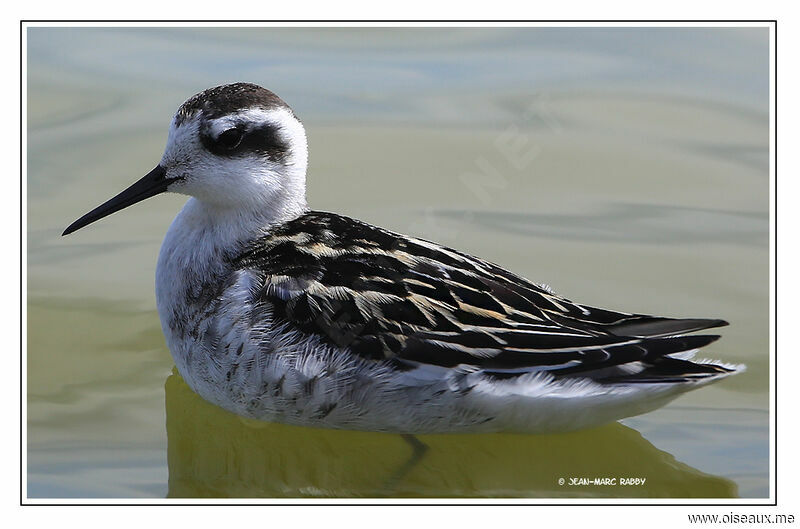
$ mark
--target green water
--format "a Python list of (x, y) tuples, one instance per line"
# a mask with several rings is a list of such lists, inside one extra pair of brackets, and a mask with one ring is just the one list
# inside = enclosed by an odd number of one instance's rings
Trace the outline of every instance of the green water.
[[(769, 250), (767, 29), (679, 29), (226, 29), (34, 28), (28, 30), (27, 494), (34, 498), (370, 496), (384, 494), (413, 497), (766, 497), (769, 493)], [(176, 375), (160, 331), (153, 291), (155, 259), (166, 228), (185, 198), (160, 196), (62, 239), (59, 234), (70, 222), (143, 175), (159, 161), (171, 115), (184, 99), (206, 87), (236, 80), (256, 82), (274, 90), (292, 106), (307, 126), (310, 148), (309, 201), (313, 208), (339, 212), (482, 256), (582, 303), (670, 316), (723, 317), (732, 323), (705, 356), (748, 366), (746, 373), (683, 397), (659, 411), (589, 431), (557, 436), (487, 435), (422, 437), (430, 448), (423, 461), (388, 493), (384, 482), (411, 454), (399, 436), (317, 430), (245, 421), (209, 405), (191, 393)], [(647, 477), (639, 486), (559, 486), (559, 477)]]

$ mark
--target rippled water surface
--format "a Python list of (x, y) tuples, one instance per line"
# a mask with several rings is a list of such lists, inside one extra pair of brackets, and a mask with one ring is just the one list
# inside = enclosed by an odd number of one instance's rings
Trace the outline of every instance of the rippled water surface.
[[(489, 28), (485, 29), (240, 29), (32, 28), (28, 30), (28, 209), (27, 492), (30, 497), (346, 497), (375, 495), (465, 497), (765, 497), (769, 494), (768, 389), (769, 357), (768, 33), (766, 29)], [(317, 430), (243, 420), (203, 402), (174, 373), (155, 309), (153, 283), (156, 255), (166, 228), (185, 198), (162, 195), (62, 239), (59, 234), (70, 222), (143, 175), (159, 161), (171, 115), (184, 99), (209, 86), (240, 80), (255, 82), (279, 93), (305, 122), (310, 142), (309, 201), (313, 208), (340, 212), (482, 256), (583, 303), (670, 316), (723, 317), (732, 323), (705, 353), (712, 358), (748, 365), (746, 373), (683, 397), (658, 411), (593, 430), (553, 436), (509, 435), (421, 436), (430, 448), (423, 461), (387, 491), (387, 480), (411, 454), (398, 435)], [(559, 485), (559, 477), (646, 477), (644, 486)]]

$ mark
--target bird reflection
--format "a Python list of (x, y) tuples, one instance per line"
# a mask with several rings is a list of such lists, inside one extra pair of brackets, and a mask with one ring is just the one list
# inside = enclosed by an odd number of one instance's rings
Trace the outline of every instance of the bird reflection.
[[(317, 429), (244, 419), (205, 402), (190, 390), (175, 370), (166, 382), (169, 483), (168, 497), (254, 497), (275, 498), (298, 497), (408, 497), (473, 498), (478, 497), (583, 498), (718, 498), (738, 496), (735, 482), (707, 474), (677, 461), (672, 455), (656, 448), (635, 430), (617, 423), (585, 431), (554, 435), (492, 434), (447, 434), (418, 436), (429, 448), (422, 459), (387, 489), (387, 481), (410, 457), (412, 448), (397, 434)], [(639, 483), (623, 484), (621, 478), (641, 478)], [(605, 484), (582, 481), (606, 478)]]

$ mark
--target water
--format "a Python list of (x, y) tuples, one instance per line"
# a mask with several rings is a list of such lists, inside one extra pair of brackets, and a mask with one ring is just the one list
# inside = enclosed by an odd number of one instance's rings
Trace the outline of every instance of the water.
[[(765, 497), (769, 495), (768, 388), (768, 35), (766, 29), (487, 28), (483, 29), (135, 28), (33, 28), (28, 30), (28, 205), (27, 494), (34, 498), (367, 496), (387, 493), (384, 482), (411, 454), (399, 436), (307, 429), (242, 420), (203, 402), (176, 376), (160, 330), (153, 292), (155, 260), (164, 232), (185, 198), (163, 195), (62, 239), (59, 233), (72, 221), (146, 173), (160, 158), (170, 117), (182, 100), (209, 86), (241, 80), (262, 84), (285, 98), (307, 125), (310, 144), (309, 201), (313, 208), (339, 212), (477, 254), (589, 305), (674, 316), (723, 317), (732, 323), (706, 352), (709, 357), (749, 366), (746, 373), (681, 398), (662, 410), (593, 430), (555, 436), (491, 435), (421, 437), (431, 447), (424, 460), (389, 493), (401, 497)], [(644, 485), (559, 485), (559, 477), (646, 477)]]

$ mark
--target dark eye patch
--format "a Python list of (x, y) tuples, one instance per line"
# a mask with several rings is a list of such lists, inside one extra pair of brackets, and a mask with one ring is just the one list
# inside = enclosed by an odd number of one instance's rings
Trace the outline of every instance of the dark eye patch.
[(212, 137), (210, 131), (201, 134), (201, 141), (209, 151), (218, 156), (236, 156), (255, 153), (268, 157), (272, 161), (283, 162), (288, 154), (288, 146), (282, 139), (276, 127), (270, 124), (266, 124), (249, 129), (242, 126), (233, 127), (224, 131), (216, 138)]
[(235, 149), (240, 143), (244, 135), (244, 130), (237, 128), (233, 128), (227, 130), (220, 134), (216, 141), (216, 142), (220, 148), (229, 151)]
[(266, 125), (249, 130), (245, 135), (238, 148), (244, 150), (264, 154), (274, 161), (283, 161), (288, 153), (288, 146), (281, 137), (276, 127), (269, 125)]

